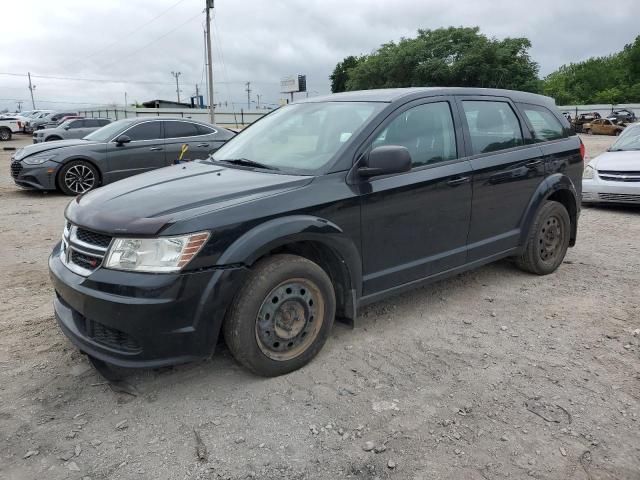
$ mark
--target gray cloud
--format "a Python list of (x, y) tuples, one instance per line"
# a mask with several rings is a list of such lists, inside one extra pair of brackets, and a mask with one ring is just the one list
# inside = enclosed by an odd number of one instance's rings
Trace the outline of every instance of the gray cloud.
[[(618, 51), (638, 34), (635, 20), (640, 13), (640, 3), (635, 0), (618, 0), (613, 8), (599, 0), (518, 2), (511, 0), (422, 0), (271, 0), (216, 0), (214, 58), (217, 99), (246, 108), (245, 81), (251, 81), (252, 95), (261, 94), (263, 102), (277, 103), (279, 79), (286, 74), (307, 73), (309, 91), (323, 93), (330, 91), (328, 77), (336, 63), (347, 55), (369, 53), (384, 42), (414, 35), (418, 28), (437, 28), (443, 26), (480, 26), (482, 32), (490, 36), (527, 36), (533, 43), (531, 54), (540, 65), (542, 74), (548, 74), (562, 64)], [(3, 6), (2, 45), (0, 49), (0, 73), (24, 73), (92, 79), (115, 79), (123, 82), (74, 81), (35, 77), (36, 99), (73, 103), (123, 103), (125, 90), (130, 101), (157, 98), (175, 99), (172, 70), (182, 71), (181, 86), (183, 99), (194, 93), (196, 82), (204, 91), (203, 46), (204, 0), (142, 0), (95, 2), (83, 0), (61, 0), (57, 2), (8, 2)], [(0, 75), (0, 99), (21, 99), (29, 106), (26, 78)], [(15, 101), (0, 100), (0, 107), (14, 108)], [(60, 104), (38, 103), (40, 107), (54, 107)]]

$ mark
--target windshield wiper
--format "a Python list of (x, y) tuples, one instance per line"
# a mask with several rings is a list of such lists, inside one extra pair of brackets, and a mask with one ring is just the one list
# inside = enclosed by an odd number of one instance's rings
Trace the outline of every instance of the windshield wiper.
[(229, 163), (237, 165), (253, 167), (266, 169), (273, 170), (279, 170), (278, 168), (268, 165), (252, 160), (245, 158), (241, 158), (237, 159), (232, 159), (216, 160), (214, 161)]

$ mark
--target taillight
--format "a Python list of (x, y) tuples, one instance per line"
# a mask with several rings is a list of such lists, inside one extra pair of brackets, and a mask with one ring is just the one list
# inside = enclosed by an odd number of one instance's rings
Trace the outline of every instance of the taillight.
[(586, 156), (586, 149), (584, 144), (581, 139), (580, 142), (580, 154), (584, 163)]

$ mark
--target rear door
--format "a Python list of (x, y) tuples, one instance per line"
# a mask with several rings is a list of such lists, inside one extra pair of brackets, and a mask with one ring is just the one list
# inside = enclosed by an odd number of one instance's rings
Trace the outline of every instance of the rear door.
[(159, 168), (170, 164), (165, 160), (164, 142), (162, 135), (162, 122), (158, 120), (152, 120), (137, 123), (117, 136), (126, 135), (132, 140), (128, 143), (118, 144), (115, 139), (107, 144), (107, 151), (108, 171), (105, 175), (105, 179), (109, 182), (115, 181), (129, 176)]
[(473, 96), (458, 96), (457, 101), (465, 127), (465, 144), (473, 170), (473, 199), (468, 244), (468, 263), (498, 255), (518, 246), (523, 216), (534, 192), (546, 175), (540, 147), (533, 142), (529, 131), (512, 101), (505, 97)]
[(453, 97), (432, 97), (410, 103), (400, 108), (381, 125), (364, 151), (383, 145), (404, 145), (411, 153), (413, 168), (409, 172), (360, 180), (363, 264), (363, 292), (365, 296), (392, 289), (462, 265), (466, 258), (466, 246), (471, 210), (471, 164), (463, 155), (462, 133), (454, 104)]
[(182, 156), (182, 161), (190, 161), (198, 159), (205, 159), (218, 148), (215, 143), (210, 140), (209, 136), (200, 129), (200, 125), (193, 122), (176, 120), (163, 120), (164, 128), (166, 155), (170, 162), (178, 161), (184, 144), (188, 147)]

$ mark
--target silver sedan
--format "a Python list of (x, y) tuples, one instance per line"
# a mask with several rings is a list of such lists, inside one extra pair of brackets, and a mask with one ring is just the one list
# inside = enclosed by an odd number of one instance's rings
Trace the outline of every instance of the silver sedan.
[(582, 189), (582, 204), (611, 203), (623, 203), (640, 205), (640, 123), (629, 125), (612, 146), (604, 153), (591, 160), (584, 170)]

